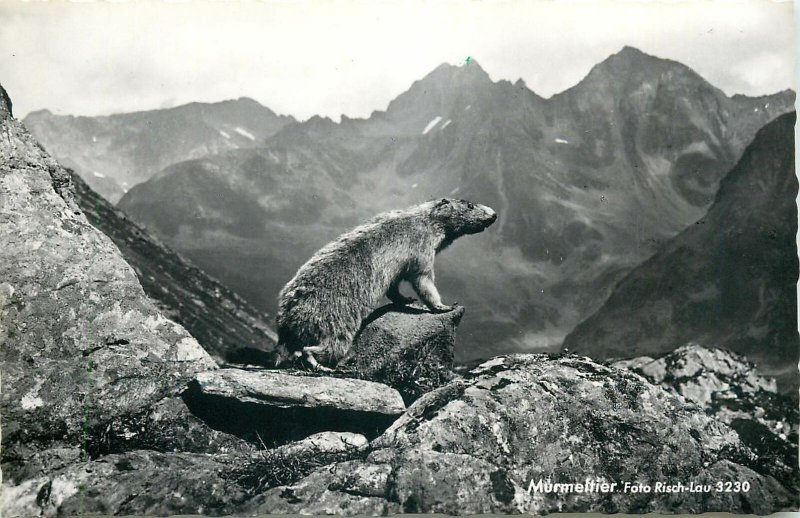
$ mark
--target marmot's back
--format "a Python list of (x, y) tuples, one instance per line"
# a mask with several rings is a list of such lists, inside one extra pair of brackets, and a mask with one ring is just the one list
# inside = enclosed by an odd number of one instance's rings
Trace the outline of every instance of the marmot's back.
[[(487, 207), (458, 200), (443, 199), (415, 206), (405, 210), (387, 212), (344, 234), (318, 251), (300, 269), (279, 294), (277, 322), (280, 346), (288, 353), (313, 349), (324, 363), (336, 363), (346, 354), (363, 320), (374, 308), (385, 294), (394, 301), (399, 294), (396, 287), (401, 280), (410, 281), (429, 275), (432, 287), (434, 255), (460, 235), (479, 232), (496, 220), (496, 213)], [(431, 307), (442, 306), (437, 293), (434, 301), (427, 300), (421, 292), (420, 297)]]

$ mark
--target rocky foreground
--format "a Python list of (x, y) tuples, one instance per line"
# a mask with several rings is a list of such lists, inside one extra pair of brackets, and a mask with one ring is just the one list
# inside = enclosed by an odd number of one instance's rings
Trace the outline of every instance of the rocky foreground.
[[(2, 371), (2, 512), (4, 516), (54, 516), (95, 513), (128, 515), (298, 513), (379, 514), (398, 512), (422, 513), (675, 512), (731, 511), (764, 514), (797, 507), (796, 414), (788, 413), (792, 406), (741, 357), (693, 345), (662, 358), (645, 358), (609, 366), (578, 356), (519, 355), (496, 357), (459, 375), (453, 372), (454, 336), (464, 310), (435, 316), (416, 308), (379, 310), (356, 342), (353, 355), (340, 372), (330, 376), (240, 366), (221, 368), (184, 328), (164, 317), (146, 296), (134, 272), (112, 241), (91, 225), (76, 203), (69, 174), (54, 162), (11, 115), (11, 103), (0, 88), (0, 320), (0, 367)], [(623, 484), (748, 482), (748, 492), (654, 493), (610, 492), (545, 494), (528, 490), (532, 481), (583, 482), (587, 480)]]

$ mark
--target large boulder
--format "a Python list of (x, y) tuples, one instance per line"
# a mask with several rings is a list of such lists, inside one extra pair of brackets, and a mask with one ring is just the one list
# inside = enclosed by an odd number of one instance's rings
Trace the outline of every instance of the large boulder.
[[(732, 511), (769, 513), (797, 505), (797, 495), (768, 474), (762, 473), (753, 455), (730, 427), (697, 411), (695, 406), (628, 371), (602, 366), (586, 358), (519, 355), (495, 358), (470, 371), (464, 377), (423, 396), (373, 444), (369, 456), (322, 468), (295, 483), (271, 489), (250, 503), (253, 511), (275, 513), (385, 514), (394, 512), (467, 514), (484, 513), (613, 512), (681, 512)], [(719, 481), (748, 482), (750, 492), (648, 493), (623, 492), (624, 482), (648, 484), (715, 484)], [(530, 487), (532, 482), (583, 483), (588, 479), (617, 485), (613, 492), (545, 492)]]
[(301, 439), (317, 432), (330, 431), (355, 432), (374, 438), (386, 429), (406, 408), (400, 394), (394, 389), (382, 384), (363, 380), (314, 375), (309, 373), (256, 369), (225, 368), (198, 374), (183, 397), (191, 410), (214, 428), (236, 435), (257, 444), (264, 443), (270, 446), (288, 441)]
[(464, 307), (458, 307), (447, 313), (433, 313), (419, 305), (399, 307), (392, 304), (376, 310), (367, 320), (355, 340), (350, 354), (342, 364), (342, 368), (352, 371), (356, 377), (384, 383), (397, 389), (407, 403), (413, 402), (423, 394), (441, 386), (453, 379), (453, 365), (456, 330), (464, 314)]
[[(0, 408), (3, 418), (2, 444), (4, 483), (14, 485), (31, 474), (30, 469), (47, 471), (78, 455), (83, 459), (123, 449), (125, 441), (163, 449), (183, 448), (200, 449), (210, 441), (233, 446), (237, 439), (222, 437), (189, 414), (179, 397), (197, 373), (217, 368), (215, 362), (181, 326), (163, 317), (144, 293), (131, 267), (124, 260), (113, 242), (89, 224), (75, 202), (69, 173), (60, 167), (10, 114), (10, 105), (4, 93), (0, 97), (0, 305), (0, 369), (3, 375)], [(182, 423), (192, 426), (177, 433)]]

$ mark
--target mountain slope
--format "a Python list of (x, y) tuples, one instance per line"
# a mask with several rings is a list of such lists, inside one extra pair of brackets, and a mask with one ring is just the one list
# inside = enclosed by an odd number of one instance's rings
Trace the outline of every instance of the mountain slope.
[(711, 202), (722, 174), (732, 167), (756, 129), (792, 106), (793, 94), (787, 91), (764, 99), (729, 98), (685, 66), (626, 48), (596, 66), (580, 84), (550, 99), (543, 99), (520, 82), (492, 81), (476, 62), (460, 67), (444, 65), (410, 87), (384, 110), (364, 119), (345, 119), (339, 124), (318, 117), (282, 128), (259, 149), (234, 150), (171, 166), (149, 182), (135, 187), (120, 202), (120, 206), (167, 242), (262, 309), (273, 312), (277, 291), (312, 252), (347, 228), (379, 212), (411, 205), (438, 196), (465, 197), (494, 207), (501, 218), (488, 232), (460, 240), (437, 260), (437, 281), (446, 300), (462, 302), (468, 309), (460, 336), (459, 360), (510, 351), (556, 349), (568, 331), (599, 307), (617, 281), (630, 269), (649, 257), (661, 244), (701, 216)]
[(798, 267), (796, 244), (797, 212), (795, 203), (798, 187), (794, 165), (794, 114), (786, 114), (763, 128), (738, 163), (725, 178), (707, 215), (666, 244), (658, 253), (623, 279), (600, 310), (578, 326), (564, 341), (565, 348), (597, 358), (630, 357), (668, 352), (690, 341), (724, 348), (743, 354), (760, 365), (760, 371), (777, 377), (785, 390), (789, 382), (796, 384), (798, 353), (796, 290)]
[(276, 343), (276, 335), (267, 324), (268, 316), (216, 281), (153, 238), (146, 231), (96, 193), (76, 174), (71, 173), (76, 202), (92, 225), (109, 237), (116, 244), (126, 261), (133, 267), (146, 294), (157, 303), (161, 312), (185, 327), (212, 356), (221, 361), (246, 363), (262, 361)]
[(287, 124), (295, 121), (292, 117), (280, 116), (248, 97), (216, 103), (193, 103), (173, 108), (97, 117), (57, 116), (46, 110), (31, 113), (23, 121), (32, 133), (59, 161), (75, 169), (92, 188), (114, 203), (132, 186), (148, 179), (151, 175), (172, 163), (227, 149), (256, 146)]

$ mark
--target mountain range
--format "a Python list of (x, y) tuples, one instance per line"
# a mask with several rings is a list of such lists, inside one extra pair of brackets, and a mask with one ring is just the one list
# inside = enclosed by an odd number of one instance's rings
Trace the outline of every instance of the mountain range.
[[(494, 207), (500, 220), (485, 233), (460, 240), (437, 259), (437, 283), (447, 304), (457, 300), (467, 308), (456, 352), (460, 361), (504, 352), (558, 349), (566, 333), (601, 306), (619, 280), (707, 211), (726, 172), (732, 168), (759, 128), (793, 107), (794, 95), (791, 90), (764, 97), (727, 96), (686, 66), (627, 47), (595, 66), (579, 84), (546, 100), (521, 82), (493, 81), (476, 61), (459, 67), (443, 64), (367, 119), (342, 118), (340, 124), (318, 116), (301, 123), (288, 122), (253, 146), (211, 150), (211, 154), (187, 156), (156, 173), (148, 172), (121, 199), (118, 206), (153, 233), (263, 311), (274, 312), (277, 292), (316, 249), (357, 223), (377, 213), (441, 196), (465, 198)], [(42, 137), (46, 147), (69, 164), (75, 159), (63, 156)], [(82, 155), (79, 145), (71, 153)]]
[(155, 173), (173, 163), (229, 149), (257, 146), (285, 125), (296, 121), (292, 117), (280, 116), (248, 97), (217, 103), (192, 103), (174, 108), (96, 117), (56, 115), (47, 110), (36, 111), (26, 116), (22, 121), (42, 145), (63, 164), (76, 170), (91, 188), (113, 203), (117, 202), (130, 187), (146, 180)]
[(652, 257), (625, 276), (599, 311), (576, 327), (565, 339), (564, 347), (597, 358), (607, 358), (665, 354), (691, 341), (717, 346), (741, 353), (759, 365), (759, 370), (776, 377), (784, 389), (797, 389), (797, 364), (800, 357), (800, 341), (797, 328), (797, 302), (798, 260), (796, 247), (798, 182), (795, 171), (794, 112), (780, 117), (762, 129), (736, 166), (722, 181), (714, 202), (706, 215), (670, 241)]

